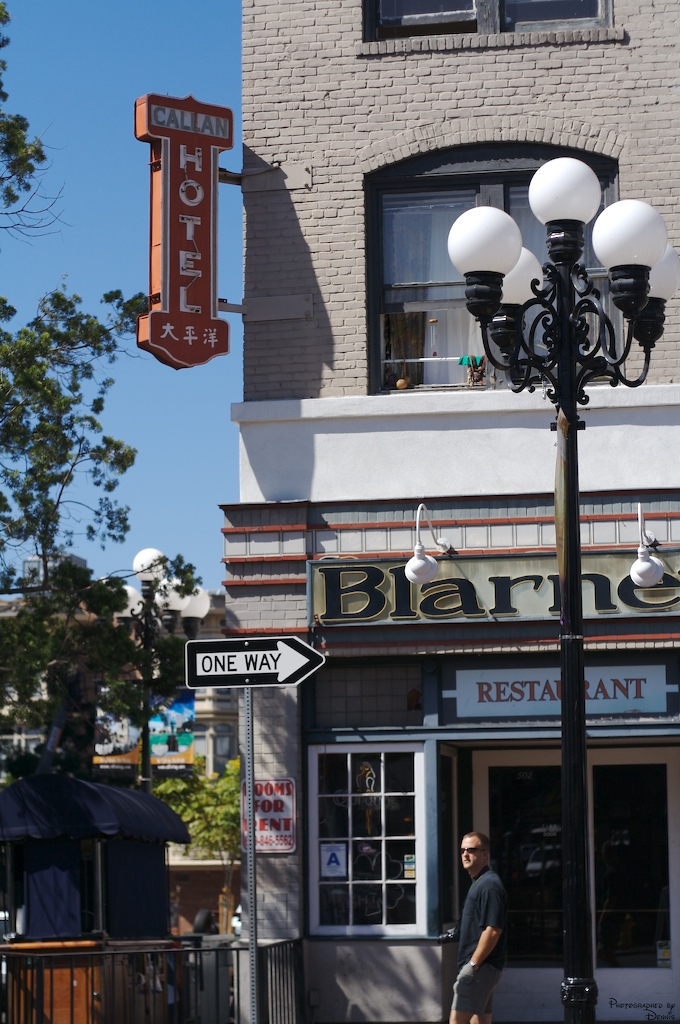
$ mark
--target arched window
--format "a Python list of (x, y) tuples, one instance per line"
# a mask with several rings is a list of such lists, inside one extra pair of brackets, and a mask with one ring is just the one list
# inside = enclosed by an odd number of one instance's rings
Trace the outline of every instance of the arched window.
[[(447, 255), (447, 238), (451, 225), (462, 212), (475, 206), (490, 205), (505, 209), (519, 224), (524, 243), (543, 263), (547, 256), (544, 227), (534, 216), (528, 204), (528, 185), (535, 170), (549, 159), (570, 154), (593, 166), (602, 183), (602, 206), (615, 201), (616, 161), (562, 148), (522, 144), (490, 144), (455, 148), (406, 160), (366, 177), (368, 240), (369, 331), (371, 383), (373, 393), (401, 387), (496, 387), (504, 383), (485, 367), (480, 329), (465, 307), (463, 278), (454, 270)], [(583, 261), (603, 293), (607, 274), (595, 259), (587, 229)]]

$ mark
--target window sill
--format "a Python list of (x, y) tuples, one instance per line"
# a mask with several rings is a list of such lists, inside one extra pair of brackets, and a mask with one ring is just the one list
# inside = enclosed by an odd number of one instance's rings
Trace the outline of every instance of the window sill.
[(375, 394), (380, 395), (401, 395), (415, 392), (419, 393), (468, 391), (473, 392), (501, 390), (506, 388), (504, 380), (501, 384), (495, 385), (486, 383), (474, 384), (463, 383), (439, 384), (419, 384), (410, 386), (406, 388), (383, 388)]
[(551, 45), (621, 43), (626, 42), (626, 33), (622, 27), (603, 27), (599, 28), (563, 30), (542, 30), (502, 33), (492, 35), (476, 34), (419, 36), (360, 43), (355, 55), (360, 58), (414, 53), (498, 49), (512, 49), (530, 46)]

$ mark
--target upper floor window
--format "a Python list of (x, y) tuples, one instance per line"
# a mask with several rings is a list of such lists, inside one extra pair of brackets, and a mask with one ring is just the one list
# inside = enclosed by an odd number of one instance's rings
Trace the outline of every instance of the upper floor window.
[(581, 24), (586, 25), (599, 21), (602, 17), (602, 0), (503, 0), (499, 0), (502, 14), (500, 25), (500, 31), (518, 30), (524, 27), (533, 28), (539, 25), (553, 25), (557, 23)]
[(475, 0), (374, 0), (377, 4), (377, 16), (378, 34), (380, 38), (427, 33), (438, 30), (440, 26), (445, 25), (447, 31), (476, 32), (476, 19)]
[[(485, 364), (481, 331), (465, 306), (464, 281), (448, 260), (447, 237), (452, 224), (461, 213), (477, 205), (492, 205), (506, 210), (520, 226), (524, 245), (543, 263), (547, 257), (544, 226), (535, 218), (528, 204), (528, 186), (534, 172), (545, 160), (569, 153), (553, 147), (493, 144), (486, 146), (463, 147), (405, 161), (372, 175), (367, 181), (369, 313), (370, 361), (373, 391), (407, 388), (453, 386), (491, 387), (505, 384)], [(614, 201), (615, 163), (570, 152), (591, 163), (602, 183), (602, 206)], [(595, 258), (587, 231), (583, 261), (603, 293), (606, 289), (606, 273)]]
[(205, 773), (209, 776), (214, 774), (221, 775), (224, 771), (228, 762), (238, 756), (238, 744), (235, 724), (228, 723), (219, 723), (215, 725), (208, 725), (197, 723), (195, 727), (194, 738), (194, 748), (195, 754), (205, 759)]
[(566, 27), (572, 28), (597, 26), (605, 21), (608, 0), (366, 0), (367, 38), (380, 39), (438, 33), (491, 33)]

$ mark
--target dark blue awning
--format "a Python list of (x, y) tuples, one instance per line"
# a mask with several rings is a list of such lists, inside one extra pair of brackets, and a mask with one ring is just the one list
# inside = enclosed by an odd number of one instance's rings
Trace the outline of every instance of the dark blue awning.
[(0, 792), (0, 841), (18, 841), (26, 838), (47, 839), (66, 837), (76, 839), (96, 837), (115, 837), (187, 844), (191, 838), (180, 817), (161, 800), (142, 792), (75, 779), (63, 775), (41, 774), (20, 779)]

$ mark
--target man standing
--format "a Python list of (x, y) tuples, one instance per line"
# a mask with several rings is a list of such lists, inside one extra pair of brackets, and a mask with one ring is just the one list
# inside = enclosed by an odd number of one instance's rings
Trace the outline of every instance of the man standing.
[(462, 864), (472, 880), (461, 914), (458, 957), (459, 971), (455, 985), (449, 1024), (491, 1024), (494, 992), (505, 963), (507, 940), (507, 895), (501, 879), (489, 866), (490, 852), (490, 839), (480, 832), (470, 832), (463, 837), (461, 845)]

